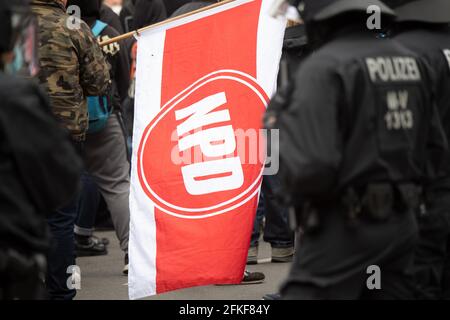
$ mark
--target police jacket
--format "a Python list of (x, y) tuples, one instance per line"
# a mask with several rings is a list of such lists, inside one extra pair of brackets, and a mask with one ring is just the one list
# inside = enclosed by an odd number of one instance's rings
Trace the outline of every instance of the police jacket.
[(45, 217), (53, 211), (69, 202), (77, 190), (81, 171), (81, 161), (74, 149), (67, 134), (58, 124), (51, 112), (47, 99), (37, 86), (26, 80), (17, 78), (13, 78), (0, 73), (0, 146), (0, 250), (7, 248), (12, 248), (25, 254), (45, 250), (47, 243)]
[[(450, 140), (450, 30), (446, 27), (432, 27), (431, 25), (427, 28), (423, 25), (418, 28), (412, 28), (398, 34), (395, 39), (422, 57), (433, 69), (433, 87), (438, 109), (447, 140)], [(447, 166), (442, 166), (438, 177), (429, 188), (435, 189), (435, 191), (446, 195), (446, 198), (450, 198), (449, 193), (450, 191), (450, 174)], [(449, 160), (444, 160), (444, 163), (450, 164)], [(439, 158), (435, 162), (439, 163)], [(450, 203), (450, 199), (446, 203)]]
[(349, 28), (338, 32), (324, 45), (303, 61), (297, 73), (287, 108), (278, 117), (276, 125), (280, 130), (280, 142), (281, 176), (294, 198), (326, 199), (338, 195), (348, 187), (363, 187), (372, 182), (390, 182), (394, 183), (411, 182), (421, 183), (432, 175), (427, 168), (427, 160), (432, 144), (446, 150), (446, 144), (436, 113), (429, 84), (430, 80), (430, 71), (417, 55), (392, 40), (378, 39), (374, 33), (356, 28)]
[(294, 76), (297, 69), (301, 62), (306, 56), (308, 52), (307, 47), (307, 38), (305, 29), (305, 25), (294, 25), (296, 26), (287, 27), (285, 31), (283, 46), (282, 57), (280, 63), (280, 68), (278, 85), (281, 87), (286, 85), (286, 80), (291, 80)]

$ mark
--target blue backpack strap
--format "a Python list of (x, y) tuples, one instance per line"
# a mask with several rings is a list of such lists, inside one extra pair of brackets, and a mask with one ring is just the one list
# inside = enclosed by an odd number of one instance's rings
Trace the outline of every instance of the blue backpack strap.
[[(88, 133), (96, 133), (102, 130), (106, 125), (108, 119), (112, 112), (112, 108), (110, 108), (107, 96), (90, 96), (87, 97), (89, 116), (89, 126)], [(108, 25), (100, 20), (97, 20), (92, 28), (93, 35), (97, 38), (103, 31)]]
[(108, 25), (105, 23), (97, 19), (93, 27), (92, 28), (92, 32), (95, 37), (98, 37)]

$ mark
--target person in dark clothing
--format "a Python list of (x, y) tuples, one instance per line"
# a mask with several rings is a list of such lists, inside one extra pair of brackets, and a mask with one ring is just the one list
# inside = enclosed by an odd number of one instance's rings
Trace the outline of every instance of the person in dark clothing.
[(129, 32), (134, 30), (133, 17), (135, 12), (135, 8), (136, 0), (124, 0), (124, 3), (122, 9), (120, 13), (120, 19), (124, 32)]
[[(134, 6), (135, 10), (133, 20), (133, 29), (137, 29), (165, 20), (167, 16), (164, 4), (162, 0), (137, 0)], [(136, 62), (137, 52), (137, 42), (134, 38), (129, 44), (128, 50), (131, 67), (131, 71), (129, 76), (130, 80), (130, 86), (128, 91), (128, 95), (124, 103), (123, 111), (126, 130), (129, 137), (129, 143), (131, 146), (131, 141), (134, 118), (134, 105), (135, 83)]]
[(164, 1), (162, 0), (129, 0), (126, 1), (120, 14), (120, 18), (122, 23), (124, 27), (125, 32), (129, 32), (143, 27), (163, 20), (167, 18), (167, 13)]
[(46, 266), (46, 254), (50, 246), (46, 215), (69, 202), (77, 189), (81, 170), (81, 161), (71, 143), (68, 135), (58, 124), (51, 111), (48, 98), (34, 81), (17, 77), (17, 74), (24, 75), (23, 70), (33, 71), (26, 75), (31, 77), (35, 71), (30, 66), (37, 63), (33, 50), (36, 40), (32, 31), (36, 29), (28, 2), (23, 0), (12, 0), (0, 2), (0, 98), (2, 102), (0, 109), (0, 293), (0, 299), (44, 299), (44, 282)]
[(119, 34), (123, 34), (124, 33), (124, 29), (119, 16), (109, 7), (103, 4), (102, 3), (100, 10), (100, 20), (106, 23), (111, 27), (115, 29)]
[[(70, 132), (73, 142), (80, 154), (83, 153), (89, 118), (86, 97), (102, 95), (109, 91), (111, 81), (107, 64), (101, 50), (87, 25), (82, 21), (76, 21), (76, 29), (69, 23), (70, 19), (66, 9), (67, 0), (31, 0), (31, 8), (37, 18), (38, 24), (39, 44), (38, 49), (40, 70), (38, 80), (49, 96), (52, 109), (55, 116), (62, 125)], [(73, 230), (76, 217), (76, 207), (79, 194), (73, 194), (73, 200), (65, 207), (60, 208), (50, 215), (47, 219), (52, 236), (52, 248), (48, 255), (48, 269), (46, 281), (46, 285), (50, 298), (57, 300), (61, 299), (72, 300), (76, 294), (76, 288), (67, 285), (69, 276), (66, 270), (75, 264), (75, 243)], [(71, 278), (75, 279), (77, 273), (73, 272)]]
[(165, 20), (167, 18), (167, 14), (163, 0), (137, 0), (135, 5), (134, 22), (134, 29), (139, 29), (148, 25)]
[[(385, 0), (387, 4), (392, 6), (398, 14), (398, 23), (393, 27), (395, 39), (421, 56), (435, 70), (433, 81), (438, 108), (447, 138), (450, 142), (450, 34), (449, 26), (450, 20), (450, 2), (446, 0), (413, 1), (409, 0)], [(426, 212), (418, 218), (419, 223), (420, 239), (415, 258), (414, 271), (418, 286), (417, 290), (418, 298), (433, 299), (450, 299), (450, 175), (445, 175), (427, 186)]]
[(274, 119), (273, 114), (265, 120), (267, 128), (279, 128), (280, 174), (288, 201), (295, 210), (295, 222), (302, 230), (292, 268), (286, 282), (281, 289), (282, 299), (412, 299), (412, 278), (408, 270), (412, 263), (418, 232), (415, 215), (420, 205), (421, 187), (436, 176), (430, 152), (443, 159), (448, 153), (448, 147), (435, 107), (430, 85), (431, 71), (419, 57), (393, 40), (380, 38), (380, 30), (368, 30), (366, 9), (371, 5), (378, 5), (383, 22), (392, 21), (395, 13), (379, 1), (317, 0), (303, 0), (304, 10), (302, 14), (310, 44), (316, 51), (300, 64), (293, 84), (286, 92), (286, 104)]

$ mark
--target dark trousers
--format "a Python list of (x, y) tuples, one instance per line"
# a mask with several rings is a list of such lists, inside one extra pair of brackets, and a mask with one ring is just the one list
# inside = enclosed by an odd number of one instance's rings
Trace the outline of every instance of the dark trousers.
[(45, 298), (44, 280), (43, 276), (45, 273), (45, 258), (42, 254), (26, 255), (20, 253), (12, 249), (6, 251), (0, 250), (0, 300), (40, 300)]
[[(306, 300), (317, 299), (412, 299), (414, 290), (413, 276), (411, 271), (418, 232), (416, 218), (412, 212), (396, 213), (387, 221), (381, 222), (366, 221), (361, 219), (355, 224), (350, 224), (341, 211), (334, 208), (326, 210), (320, 210), (321, 222), (320, 229), (310, 232), (306, 230), (302, 235), (300, 241), (288, 279), (282, 288), (281, 293), (284, 299)], [(367, 282), (372, 274), (370, 270), (374, 266), (379, 267), (381, 289), (370, 289)]]
[(83, 236), (92, 236), (97, 212), (99, 207), (100, 199), (100, 193), (96, 184), (93, 178), (88, 173), (84, 173), (82, 177), (82, 187), (79, 204), (75, 228), (75, 234)]
[(419, 242), (415, 253), (414, 270), (417, 286), (417, 298), (424, 299), (450, 299), (450, 216), (446, 210), (430, 210), (427, 214), (420, 216), (418, 220), (420, 235)]
[(68, 288), (67, 283), (68, 278), (71, 276), (69, 267), (75, 265), (74, 226), (77, 212), (78, 194), (71, 204), (53, 213), (48, 219), (48, 224), (50, 228), (51, 236), (51, 247), (49, 251), (47, 260), (48, 264), (46, 282), (47, 291), (50, 299), (55, 300), (70, 300), (74, 298), (77, 290)]
[(288, 209), (280, 205), (276, 198), (281, 186), (279, 179), (275, 176), (264, 176), (262, 184), (262, 188), (251, 239), (251, 246), (257, 246), (260, 235), (260, 226), (265, 215), (266, 219), (263, 238), (265, 242), (269, 243), (276, 248), (281, 248), (292, 247), (294, 244), (294, 233), (290, 230), (288, 220)]
[(442, 290), (442, 298), (446, 300), (450, 300), (450, 236), (448, 236), (447, 239), (447, 247), (443, 273)]

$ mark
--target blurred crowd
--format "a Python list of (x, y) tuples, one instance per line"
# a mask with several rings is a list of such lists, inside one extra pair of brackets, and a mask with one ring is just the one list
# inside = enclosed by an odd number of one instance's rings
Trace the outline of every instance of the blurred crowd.
[[(450, 261), (446, 171), (448, 130), (447, 116), (449, 73), (441, 74), (427, 69), (441, 70), (450, 66), (450, 14), (422, 20), (410, 17), (397, 26), (391, 7), (400, 11), (403, 5), (423, 0), (385, 0), (389, 8), (379, 1), (313, 0), (300, 1), (292, 0), (291, 4), (299, 10), (303, 21), (289, 21), (285, 35), (278, 82), (280, 90), (270, 104), (265, 119), (265, 127), (285, 131), (280, 142), (282, 168), (278, 176), (264, 176), (247, 262), (257, 265), (259, 241), (263, 240), (271, 244), (271, 261), (277, 263), (295, 262), (281, 294), (268, 294), (265, 299), (294, 298), (314, 299), (341, 298), (361, 298), (362, 278), (369, 265), (383, 265), (391, 285), (389, 295), (377, 298), (441, 298), (448, 294)], [(213, 4), (214, 0), (7, 0), (0, 3), (0, 299), (40, 299), (71, 300), (76, 296), (77, 280), (76, 257), (107, 255), (110, 239), (95, 236), (95, 230), (114, 230), (123, 252), (123, 274), (128, 275), (130, 165), (132, 148), (137, 41), (132, 37), (102, 46), (98, 44), (123, 34)], [(378, 5), (390, 28), (366, 30), (366, 8), (372, 3)], [(440, 58), (425, 59), (423, 39), (433, 39), (417, 29), (441, 35)], [(256, 284), (264, 282), (265, 274), (245, 271), (242, 284)], [(414, 259), (418, 270), (408, 269)], [(422, 188), (427, 190), (431, 198), (423, 197)], [(81, 19), (67, 20), (78, 13)], [(422, 76), (417, 79), (418, 65)]]

